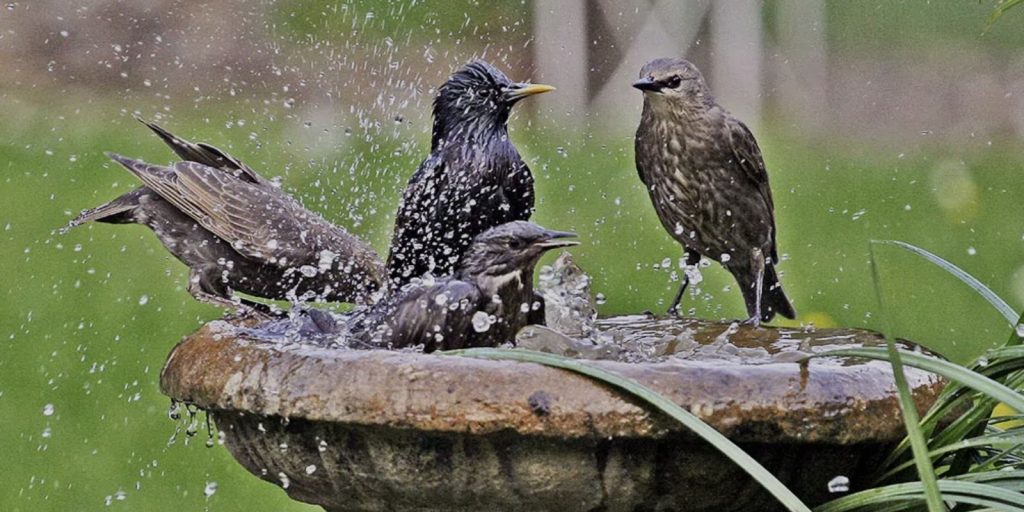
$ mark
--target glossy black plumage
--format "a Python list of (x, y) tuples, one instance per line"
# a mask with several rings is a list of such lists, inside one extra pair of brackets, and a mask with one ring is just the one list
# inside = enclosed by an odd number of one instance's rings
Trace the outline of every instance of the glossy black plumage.
[(532, 288), (534, 268), (543, 253), (552, 249), (576, 244), (573, 233), (550, 231), (525, 221), (513, 221), (485, 231), (474, 239), (452, 276), (411, 282), (384, 301), (357, 312), (345, 323), (352, 345), (397, 348), (420, 345), (427, 351), (498, 345), (513, 341), (517, 331), (529, 323), (529, 314), (538, 302)]
[(366, 302), (384, 280), (384, 269), (380, 259), (370, 247), (344, 230), (305, 208), (279, 188), (231, 156), (207, 144), (194, 144), (174, 136), (153, 123), (145, 123), (184, 160), (168, 167), (150, 164), (113, 154), (108, 155), (138, 177), (145, 185), (108, 203), (81, 213), (68, 227), (73, 227), (89, 221), (142, 224), (152, 229), (169, 252), (190, 268), (189, 292), (197, 299), (226, 307), (239, 306), (231, 297), (234, 292), (281, 300), (299, 300), (313, 298), (329, 301)]
[[(773, 202), (766, 169), (757, 142), (747, 127), (715, 102), (699, 70), (683, 59), (657, 59), (644, 66), (634, 87), (644, 91), (644, 107), (635, 140), (636, 165), (663, 226), (686, 249), (688, 264), (694, 264), (703, 256), (719, 261), (736, 279), (745, 301), (750, 323), (771, 320), (776, 313), (794, 319), (795, 313), (778, 280), (774, 265), (778, 262)], [(671, 309), (676, 309), (688, 282), (685, 278)]]
[(554, 89), (548, 86), (514, 83), (500, 71), (483, 61), (474, 61), (454, 73), (440, 88), (434, 102), (431, 153), (421, 164), (407, 185), (397, 214), (387, 267), (390, 281), (395, 288), (427, 273), (437, 277), (450, 275), (455, 269), (462, 254), (476, 236), (492, 227), (512, 221), (529, 219), (534, 209), (533, 178), (529, 169), (509, 139), (507, 121), (513, 105), (524, 97)]

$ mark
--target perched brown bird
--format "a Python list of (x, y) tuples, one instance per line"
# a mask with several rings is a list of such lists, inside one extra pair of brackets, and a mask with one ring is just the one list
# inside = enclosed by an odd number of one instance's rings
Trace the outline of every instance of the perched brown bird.
[[(689, 265), (694, 265), (704, 256), (720, 262), (734, 276), (743, 295), (751, 324), (771, 320), (776, 313), (792, 319), (796, 313), (783, 291), (775, 270), (778, 260), (773, 200), (762, 155), (754, 136), (745, 125), (716, 103), (699, 70), (686, 60), (662, 58), (646, 63), (633, 86), (644, 93), (643, 111), (635, 139), (636, 166), (663, 226), (684, 247)], [(685, 277), (669, 311), (675, 313), (689, 280)]]
[(397, 348), (420, 345), (427, 351), (498, 345), (514, 341), (515, 334), (529, 322), (529, 316), (538, 299), (533, 291), (533, 273), (538, 260), (547, 250), (578, 244), (573, 233), (548, 230), (526, 221), (514, 221), (492, 228), (477, 236), (459, 262), (453, 276), (435, 279), (415, 280), (387, 299), (353, 315), (345, 324), (349, 339), (357, 345)]
[(184, 160), (169, 167), (153, 165), (114, 154), (107, 154), (139, 178), (145, 185), (96, 208), (84, 211), (69, 224), (68, 228), (90, 221), (109, 223), (138, 223), (151, 228), (168, 251), (190, 268), (189, 292), (198, 300), (229, 308), (266, 310), (265, 305), (231, 297), (236, 292), (272, 299), (293, 301), (314, 298), (325, 301), (366, 302), (383, 283), (384, 268), (377, 254), (367, 245), (346, 231), (308, 210), (276, 186), (233, 157), (207, 144), (194, 144), (171, 134), (155, 124), (143, 121)]
[(457, 267), (459, 259), (475, 237), (490, 228), (513, 220), (528, 220), (534, 209), (533, 176), (509, 138), (507, 122), (512, 108), (517, 102), (529, 96), (553, 90), (552, 86), (513, 82), (498, 69), (483, 61), (474, 61), (455, 72), (440, 88), (434, 102), (431, 152), (409, 181), (396, 217), (394, 232), (387, 264), (390, 282), (396, 287), (429, 273), (436, 277), (449, 276)]

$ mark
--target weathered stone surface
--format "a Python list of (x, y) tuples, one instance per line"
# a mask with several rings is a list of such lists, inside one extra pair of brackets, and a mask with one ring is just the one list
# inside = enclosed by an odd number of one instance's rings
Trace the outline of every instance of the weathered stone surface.
[[(171, 354), (160, 378), (165, 394), (213, 411), (230, 451), (251, 472), (279, 485), (286, 479), (290, 496), (334, 510), (617, 510), (763, 510), (776, 506), (744, 472), (686, 430), (615, 391), (574, 374), (537, 365), (405, 352), (331, 350), (298, 344), (285, 346), (235, 337), (228, 323), (214, 322), (180, 343)], [(828, 499), (827, 482), (836, 475), (850, 476), (853, 487), (903, 433), (890, 367), (882, 362), (816, 359), (805, 365), (787, 361), (787, 353), (880, 342), (878, 335), (865, 331), (726, 330), (729, 325), (706, 322), (632, 319), (628, 322), (605, 321), (604, 330), (645, 330), (663, 337), (659, 350), (690, 358), (663, 357), (644, 363), (597, 361), (593, 364), (632, 378), (671, 398), (740, 444), (811, 504)], [(909, 368), (907, 373), (922, 411), (933, 401), (943, 384), (935, 377)]]

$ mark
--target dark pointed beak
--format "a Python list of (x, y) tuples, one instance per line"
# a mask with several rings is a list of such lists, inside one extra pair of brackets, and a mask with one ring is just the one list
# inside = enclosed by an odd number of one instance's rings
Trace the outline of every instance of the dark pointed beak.
[(581, 244), (578, 240), (570, 240), (570, 238), (577, 238), (576, 234), (571, 232), (547, 230), (544, 236), (531, 245), (547, 250), (555, 248), (573, 246)]
[(504, 89), (504, 94), (507, 101), (515, 102), (533, 95), (549, 92), (555, 90), (555, 87), (549, 85), (541, 84), (517, 83), (509, 86)]
[(662, 89), (662, 85), (648, 77), (645, 77), (633, 82), (632, 86), (637, 89), (643, 91), (658, 92)]

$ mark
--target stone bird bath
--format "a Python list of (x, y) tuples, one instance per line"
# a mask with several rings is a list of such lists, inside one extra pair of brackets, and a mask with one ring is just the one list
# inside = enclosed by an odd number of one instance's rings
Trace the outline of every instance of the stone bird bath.
[[(593, 511), (658, 510), (774, 510), (778, 505), (746, 473), (688, 431), (622, 393), (569, 372), (533, 364), (418, 353), (371, 350), (334, 350), (301, 343), (275, 343), (245, 338), (226, 322), (216, 320), (175, 346), (160, 377), (166, 395), (210, 411), (232, 455), (252, 474), (284, 488), (290, 497), (334, 511), (523, 510)], [(799, 364), (801, 354), (842, 347), (883, 343), (877, 333), (855, 330), (751, 328), (697, 320), (670, 320), (637, 316), (604, 319), (597, 323), (612, 347), (628, 347), (627, 355), (594, 349), (585, 358), (620, 358), (592, 363), (639, 381), (682, 405), (744, 448), (812, 506), (834, 497), (828, 485), (835, 477), (848, 477), (851, 489), (857, 489), (903, 432), (891, 370), (885, 362), (822, 358)], [(922, 411), (933, 402), (943, 384), (937, 377), (907, 368), (916, 403)], [(528, 327), (519, 344), (559, 352), (559, 340), (549, 330)]]

